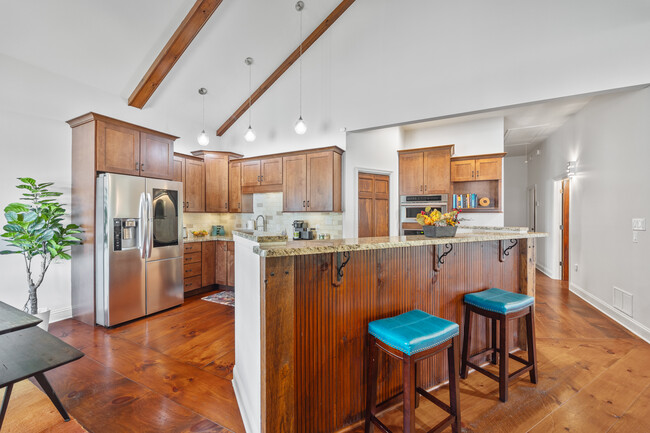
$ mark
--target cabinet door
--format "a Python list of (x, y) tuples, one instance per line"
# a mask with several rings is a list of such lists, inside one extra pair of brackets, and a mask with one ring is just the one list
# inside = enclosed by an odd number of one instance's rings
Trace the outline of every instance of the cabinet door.
[(229, 212), (234, 213), (241, 213), (242, 211), (241, 177), (241, 162), (230, 162), (229, 167)]
[(458, 161), (451, 161), (451, 182), (467, 181), (471, 181), (475, 179), (475, 160), (462, 160)]
[(320, 152), (307, 154), (307, 211), (319, 212), (324, 211), (329, 212), (333, 211), (334, 196), (333, 198), (334, 185), (333, 152)]
[(140, 175), (142, 176), (165, 179), (172, 179), (174, 174), (173, 152), (174, 144), (172, 140), (166, 138), (142, 132), (140, 136)]
[(101, 121), (97, 121), (97, 132), (96, 161), (97, 171), (122, 174), (135, 175), (140, 175), (140, 132), (136, 130), (121, 126), (108, 123)]
[(306, 210), (306, 203), (307, 163), (307, 159), (306, 155), (296, 155), (283, 158), (283, 209), (285, 212), (298, 211), (302, 211)]
[(235, 283), (235, 269), (234, 252), (235, 242), (226, 242), (227, 246), (227, 285), (233, 287), (234, 287)]
[(261, 160), (261, 185), (281, 185), (283, 180), (282, 169), (282, 158), (273, 158)]
[(209, 286), (215, 284), (216, 280), (216, 271), (215, 267), (216, 255), (216, 241), (207, 241), (203, 242), (202, 249), (202, 275), (201, 273), (202, 281), (202, 287)]
[(228, 212), (228, 167), (229, 163), (227, 155), (213, 155), (209, 154), (204, 156), (205, 170), (205, 212)]
[(502, 158), (487, 158), (483, 159), (476, 159), (476, 180), (500, 180), (502, 177)]
[(450, 151), (447, 149), (424, 152), (424, 194), (439, 193), (447, 194), (451, 192), (450, 173)]
[(185, 182), (185, 158), (174, 156), (173, 165), (174, 169), (173, 174), (173, 178), (172, 180), (180, 182)]
[(217, 241), (216, 252), (216, 265), (215, 267), (216, 271), (215, 280), (217, 284), (223, 285), (227, 285), (228, 280), (227, 267), (227, 241)]
[(241, 163), (241, 181), (242, 187), (252, 186), (256, 186), (260, 185), (261, 178), (260, 163), (259, 159), (252, 161), (245, 161)]
[(423, 194), (424, 190), (423, 174), (424, 164), (424, 152), (417, 152), (415, 153), (407, 153), (399, 155), (399, 183), (400, 195), (414, 195)]
[(186, 205), (185, 210), (187, 212), (205, 212), (205, 179), (204, 162), (191, 159), (186, 159), (185, 164), (185, 179), (184, 188)]

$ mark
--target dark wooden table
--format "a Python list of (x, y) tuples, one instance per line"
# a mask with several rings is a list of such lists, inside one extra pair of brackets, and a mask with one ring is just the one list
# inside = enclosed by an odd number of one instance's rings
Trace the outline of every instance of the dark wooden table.
[(0, 302), (0, 335), (34, 326), (40, 323), (42, 320), (36, 317), (26, 313), (2, 302)]
[(36, 326), (41, 320), (5, 304), (0, 303), (0, 364), (0, 388), (6, 387), (0, 412), (0, 428), (1, 428), (14, 384), (27, 378), (34, 377), (66, 422), (70, 419), (65, 409), (56, 395), (44, 373), (50, 370), (81, 358), (85, 354)]

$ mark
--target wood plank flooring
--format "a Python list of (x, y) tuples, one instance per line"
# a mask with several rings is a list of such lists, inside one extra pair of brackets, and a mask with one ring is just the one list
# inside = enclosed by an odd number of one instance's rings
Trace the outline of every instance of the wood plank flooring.
[[(187, 300), (183, 306), (112, 330), (89, 326), (71, 319), (53, 324), (50, 332), (87, 354), (79, 361), (48, 373), (48, 377), (72, 416), (91, 433), (152, 432), (244, 432), (231, 383), (234, 354), (234, 308), (203, 301), (198, 297)], [(475, 372), (461, 383), (461, 415), (464, 432), (650, 432), (650, 374), (647, 370), (650, 346), (569, 292), (565, 284), (537, 273), (537, 300), (536, 323), (540, 378), (536, 387), (529, 383), (526, 375), (510, 387), (509, 402), (498, 402), (498, 384)], [(442, 411), (422, 398), (416, 414), (418, 431), (427, 431), (445, 416)], [(12, 398), (7, 419), (33, 420), (33, 405)], [(382, 414), (379, 418), (395, 432), (401, 432), (402, 413), (399, 407)], [(69, 423), (62, 424), (53, 416), (52, 432), (79, 432), (79, 426)], [(22, 423), (20, 432), (43, 432), (43, 423), (33, 429)], [(433, 394), (448, 401), (448, 388), (442, 387)], [(348, 431), (362, 432), (361, 426), (353, 426)]]

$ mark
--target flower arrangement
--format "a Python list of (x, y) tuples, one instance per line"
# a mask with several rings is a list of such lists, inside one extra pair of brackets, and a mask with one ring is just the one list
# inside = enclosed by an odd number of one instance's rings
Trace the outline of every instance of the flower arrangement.
[(433, 226), (442, 227), (447, 226), (456, 227), (460, 223), (460, 219), (458, 217), (460, 211), (456, 209), (452, 211), (443, 214), (437, 209), (431, 210), (431, 207), (428, 207), (416, 217), (418, 223), (423, 226)]

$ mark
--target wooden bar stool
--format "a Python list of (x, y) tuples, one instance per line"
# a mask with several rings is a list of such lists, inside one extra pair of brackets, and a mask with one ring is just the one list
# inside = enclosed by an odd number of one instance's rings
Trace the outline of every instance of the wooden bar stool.
[[(403, 421), (403, 433), (415, 433), (415, 423), (416, 393), (420, 394), (450, 414), (428, 433), (440, 432), (451, 424), (453, 433), (460, 433), (459, 384), (459, 326), (455, 323), (428, 314), (420, 310), (413, 310), (394, 317), (374, 321), (369, 324), (369, 346), (368, 351), (369, 367), (367, 373), (367, 406), (365, 420), (365, 433), (371, 432), (372, 422), (383, 431), (390, 433), (389, 429), (374, 415), (391, 405), (395, 399), (403, 395), (404, 416)], [(448, 405), (417, 386), (416, 379), (417, 373), (416, 362), (434, 355), (447, 349), (449, 376), (450, 404)], [(379, 348), (392, 357), (402, 361), (403, 365), (404, 390), (378, 406), (376, 404), (378, 360)]]
[[(492, 288), (481, 292), (464, 295), (465, 313), (461, 376), (463, 379), (467, 378), (468, 366), (492, 379), (499, 382), (499, 397), (502, 402), (506, 402), (508, 398), (508, 387), (509, 383), (524, 373), (529, 372), (531, 382), (536, 384), (538, 377), (536, 359), (535, 332), (534, 323), (534, 298), (526, 295), (510, 292), (495, 288)], [(492, 343), (490, 347), (470, 356), (469, 351), (471, 337), (471, 328), (472, 312), (490, 318), (492, 331)], [(525, 316), (526, 318), (528, 361), (510, 353), (511, 320), (519, 318)], [(485, 354), (491, 354), (491, 360), (493, 364), (497, 364), (497, 352), (499, 356), (499, 376), (494, 374), (471, 362), (472, 358)], [(525, 365), (511, 374), (509, 374), (509, 357)], [(499, 346), (497, 346), (497, 320), (499, 324)]]

